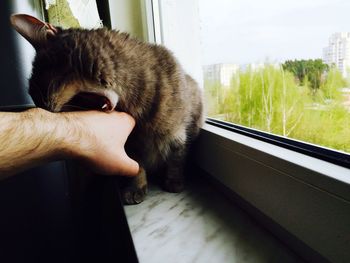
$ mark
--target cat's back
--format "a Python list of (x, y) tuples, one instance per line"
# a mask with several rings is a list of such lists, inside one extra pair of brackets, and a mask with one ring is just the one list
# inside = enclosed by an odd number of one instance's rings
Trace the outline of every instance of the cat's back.
[[(161, 99), (163, 103), (172, 106), (190, 104), (189, 100), (195, 99), (198, 92), (198, 86), (192, 78), (188, 77), (175, 57), (168, 49), (163, 46), (144, 42), (132, 37), (127, 33), (114, 30), (109, 30), (104, 28), (90, 30), (82, 29), (68, 29), (61, 32), (55, 45), (57, 49), (65, 49), (57, 52), (61, 58), (65, 53), (69, 57), (65, 60), (71, 63), (72, 71), (80, 71), (81, 75), (88, 78), (100, 80), (121, 93), (126, 90), (139, 100), (139, 105), (144, 106), (146, 109), (150, 104), (154, 104), (154, 100)], [(127, 108), (134, 106), (124, 100)], [(166, 109), (161, 107), (159, 109), (169, 113), (169, 107)], [(121, 107), (124, 101), (120, 101)]]
[[(192, 114), (193, 108), (200, 108), (201, 96), (197, 83), (189, 76), (184, 71), (180, 64), (172, 53), (165, 47), (161, 45), (147, 43), (130, 36), (128, 33), (103, 28), (94, 30), (74, 29), (70, 29), (65, 32), (73, 41), (78, 54), (83, 53), (87, 55), (86, 62), (93, 61), (85, 64), (92, 65), (96, 65), (94, 70), (95, 74), (102, 74), (107, 82), (123, 87), (128, 90), (130, 97), (137, 98), (138, 102), (137, 109), (132, 109), (133, 103), (120, 101), (120, 106), (126, 103), (124, 111), (132, 110), (128, 113), (137, 113), (135, 117), (146, 117), (148, 122), (154, 124), (154, 121), (161, 123), (166, 118), (171, 118), (175, 120), (171, 124), (176, 123), (175, 119), (187, 119), (186, 116)], [(86, 51), (80, 53), (79, 49), (85, 49)], [(153, 122), (150, 118), (154, 118)]]

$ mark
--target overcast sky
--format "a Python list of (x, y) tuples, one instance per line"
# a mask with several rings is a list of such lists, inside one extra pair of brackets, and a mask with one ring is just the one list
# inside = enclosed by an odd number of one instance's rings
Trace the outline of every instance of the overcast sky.
[(242, 64), (265, 61), (283, 61), (287, 59), (295, 59), (322, 58), (322, 48), (327, 46), (329, 36), (334, 32), (350, 32), (350, 0), (199, 0), (199, 11), (201, 23), (202, 65), (218, 63), (235, 63)]

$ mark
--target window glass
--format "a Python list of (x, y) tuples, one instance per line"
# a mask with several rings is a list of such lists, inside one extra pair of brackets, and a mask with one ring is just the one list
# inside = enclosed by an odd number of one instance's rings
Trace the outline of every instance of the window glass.
[(78, 27), (87, 28), (97, 28), (102, 26), (102, 22), (99, 17), (96, 0), (45, 0), (45, 8), (47, 12), (48, 21), (55, 26), (59, 26), (63, 28), (80, 28)]
[(200, 25), (201, 57), (204, 82), (204, 89), (208, 116), (284, 136), (350, 153), (350, 15), (349, 17), (350, 1), (346, 0), (233, 0), (198, 0)]

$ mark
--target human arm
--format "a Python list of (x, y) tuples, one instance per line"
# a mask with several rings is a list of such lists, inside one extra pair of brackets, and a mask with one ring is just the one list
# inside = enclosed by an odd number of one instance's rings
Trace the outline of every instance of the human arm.
[(82, 112), (53, 113), (37, 108), (18, 113), (10, 113), (0, 112), (0, 179), (41, 164), (50, 161), (62, 159), (79, 159), (92, 167), (95, 171), (105, 174), (113, 174), (136, 175), (139, 168), (137, 163), (126, 155), (124, 148), (125, 141), (135, 125), (134, 121), (130, 116), (125, 113), (120, 113), (116, 112), (108, 113), (94, 111)]

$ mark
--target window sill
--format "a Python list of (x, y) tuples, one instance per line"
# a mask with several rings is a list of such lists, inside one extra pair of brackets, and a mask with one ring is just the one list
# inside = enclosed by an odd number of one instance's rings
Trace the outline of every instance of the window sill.
[(237, 206), (231, 203), (209, 183), (203, 177), (201, 171), (194, 170), (189, 174), (192, 180), (187, 180), (186, 189), (180, 193), (168, 193), (151, 184), (149, 193), (144, 202), (135, 206), (128, 206), (124, 207), (137, 254), (140, 262), (170, 262), (254, 262), (258, 263), (269, 262), (282, 262), (295, 263), (303, 261), (287, 247), (257, 223)]
[(350, 253), (347, 248), (349, 240), (350, 227), (348, 223), (350, 219), (350, 170), (346, 168), (255, 139), (207, 124), (204, 128), (196, 146), (195, 153), (196, 164), (205, 171), (273, 221), (309, 247), (320, 254), (325, 258), (333, 262), (342, 262), (350, 259)]

